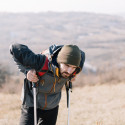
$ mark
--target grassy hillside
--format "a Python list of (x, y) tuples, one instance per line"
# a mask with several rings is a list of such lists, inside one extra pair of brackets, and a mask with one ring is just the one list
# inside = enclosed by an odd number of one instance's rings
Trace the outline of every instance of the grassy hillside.
[[(70, 110), (71, 108), (70, 115), (70, 124), (73, 125), (125, 125), (125, 111), (124, 113), (125, 105), (125, 84), (123, 83), (119, 83), (121, 84), (114, 85), (88, 86), (87, 86), (83, 88), (74, 88), (72, 93), (71, 96), (71, 105)], [(8, 125), (8, 123), (12, 125), (18, 125), (20, 114), (20, 107), (21, 103), (19, 99), (21, 97), (17, 94), (6, 94), (0, 93), (0, 100), (1, 98), (0, 105), (0, 125)], [(66, 125), (67, 123), (67, 117), (66, 98), (65, 91), (63, 91), (62, 98), (60, 105), (59, 115), (58, 118), (57, 125)]]
[[(113, 15), (109, 15), (89, 13), (75, 12), (63, 13), (58, 13), (49, 12), (45, 13), (0, 13), (0, 73), (2, 72), (3, 76), (1, 75), (6, 84), (0, 84), (0, 125), (8, 125), (8, 123), (12, 125), (18, 125), (19, 121), (20, 113), (20, 108), (21, 104), (20, 97), (21, 88), (24, 76), (25, 75), (20, 74), (11, 57), (9, 53), (9, 45), (14, 42), (16, 42), (28, 45), (36, 54), (47, 48), (52, 44), (77, 44), (86, 54), (86, 63), (90, 64), (89, 67), (97, 69), (97, 72), (92, 74), (83, 74), (81, 73), (73, 84), (75, 86), (71, 95), (71, 109), (70, 124), (73, 125), (125, 125), (125, 111), (124, 113), (125, 105), (125, 76), (124, 78), (125, 70), (125, 18)], [(64, 90), (60, 106), (59, 115), (57, 125), (67, 125), (67, 120), (66, 97)]]

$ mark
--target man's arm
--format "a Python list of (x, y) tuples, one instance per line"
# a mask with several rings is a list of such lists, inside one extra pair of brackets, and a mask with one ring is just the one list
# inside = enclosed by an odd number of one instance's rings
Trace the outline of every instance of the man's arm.
[(18, 44), (12, 44), (10, 47), (10, 52), (14, 59), (18, 66), (19, 65), (24, 67), (22, 68), (33, 69), (34, 69), (38, 72), (41, 70), (45, 62), (46, 58), (46, 57), (45, 55), (37, 54), (33, 53), (26, 45)]

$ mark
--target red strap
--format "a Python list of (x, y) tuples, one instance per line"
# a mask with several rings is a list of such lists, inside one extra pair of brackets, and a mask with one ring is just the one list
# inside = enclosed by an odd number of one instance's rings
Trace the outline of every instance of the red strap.
[(74, 77), (76, 74), (76, 70), (73, 74)]
[[(44, 65), (41, 70), (41, 72), (38, 72), (38, 75), (41, 76), (45, 74), (47, 72), (48, 68), (48, 63), (49, 61), (47, 57), (46, 58)], [(42, 70), (43, 70), (43, 71), (42, 72)]]

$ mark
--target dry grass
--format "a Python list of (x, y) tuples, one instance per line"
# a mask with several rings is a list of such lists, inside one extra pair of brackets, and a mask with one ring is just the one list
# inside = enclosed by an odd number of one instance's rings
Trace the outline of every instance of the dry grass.
[[(71, 116), (70, 121), (71, 119), (71, 125), (96, 125), (96, 122), (101, 122), (102, 124), (100, 125), (125, 125), (125, 111), (124, 113), (125, 107), (125, 84), (120, 84), (116, 85), (112, 85), (108, 86), (108, 85), (95, 86), (89, 87), (91, 86), (87, 86), (83, 88), (77, 88), (73, 90), (71, 102)], [(65, 112), (62, 105), (61, 104), (61, 109), (59, 114), (59, 118), (58, 120), (62, 122), (57, 124), (59, 125), (66, 125), (66, 117)], [(62, 101), (65, 102), (65, 98), (62, 98)], [(65, 117), (65, 124), (63, 121)], [(63, 110), (63, 114), (62, 112)]]
[(21, 103), (20, 100), (19, 95), (13, 94), (5, 94), (1, 93), (0, 96), (1, 101), (0, 102), (0, 125), (8, 125), (8, 123), (11, 125), (16, 125), (20, 124), (17, 122), (19, 122), (20, 108)]
[[(87, 86), (80, 88), (75, 88), (74, 87), (73, 92), (71, 95), (71, 99), (70, 124), (73, 125), (125, 125), (125, 86), (124, 82), (119, 84), (113, 85), (106, 85), (108, 84), (92, 86)], [(21, 104), (20, 99), (20, 95), (16, 94), (6, 94), (0, 93), (0, 100), (1, 98), (0, 105), (0, 125), (8, 125), (8, 123), (12, 125), (18, 125), (19, 121), (20, 113), (20, 106)], [(62, 99), (60, 104), (60, 108), (58, 118), (57, 125), (66, 125), (67, 123), (67, 117), (66, 98), (65, 91), (63, 91), (62, 95)]]
[(124, 68), (120, 68), (120, 69), (115, 68), (111, 70), (107, 70), (107, 72), (105, 69), (98, 72), (96, 73), (92, 73), (94, 74), (90, 73), (86, 74), (80, 73), (77, 77), (75, 81), (74, 87), (75, 86), (79, 86), (77, 87), (82, 86), (80, 87), (85, 86), (87, 85), (92, 86), (99, 84), (107, 84), (109, 85), (114, 84), (118, 84), (122, 82), (125, 82), (125, 76), (124, 78), (125, 70), (125, 66)]

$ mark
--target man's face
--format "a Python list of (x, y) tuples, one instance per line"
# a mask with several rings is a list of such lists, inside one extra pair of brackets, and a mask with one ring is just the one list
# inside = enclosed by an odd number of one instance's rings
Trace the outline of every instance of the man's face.
[(62, 77), (67, 78), (75, 71), (77, 67), (73, 65), (66, 64), (62, 63), (60, 63), (60, 73)]

